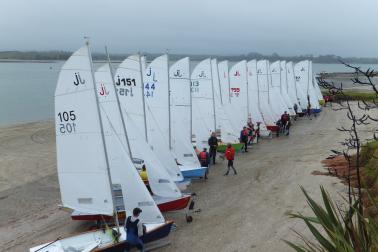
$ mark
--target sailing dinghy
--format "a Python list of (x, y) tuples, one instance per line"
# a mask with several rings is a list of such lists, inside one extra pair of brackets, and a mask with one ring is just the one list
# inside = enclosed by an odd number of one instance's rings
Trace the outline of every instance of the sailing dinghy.
[(194, 150), (191, 140), (192, 132), (191, 123), (192, 119), (191, 100), (191, 94), (190, 87), (191, 89), (190, 74), (190, 59), (187, 57), (176, 62), (170, 67), (169, 74), (170, 99), (171, 127), (172, 134), (171, 136), (172, 148), (179, 163), (180, 170), (185, 178), (204, 178), (208, 167), (202, 167)]
[[(140, 217), (141, 222), (145, 224), (146, 232), (142, 238), (147, 243), (167, 237), (171, 230), (172, 222), (166, 222), (141, 180), (131, 161), (125, 153), (122, 147), (122, 135), (114, 128), (105, 133), (104, 130), (109, 122), (101, 111), (98, 99), (89, 46), (88, 43), (70, 57), (63, 66), (59, 76), (55, 96), (56, 131), (57, 151), (57, 164), (62, 203), (64, 207), (79, 212), (109, 216), (116, 215), (115, 219), (118, 226), (117, 211), (122, 210), (117, 208), (117, 202), (124, 202), (126, 214), (130, 215), (134, 207), (140, 207), (143, 211)], [(109, 232), (105, 230), (96, 230), (61, 239), (29, 249), (31, 252), (97, 251), (123, 251), (129, 247), (124, 229), (119, 226)], [(116, 242), (113, 236), (114, 231), (121, 235)]]
[(305, 96), (303, 93), (302, 89), (298, 87), (296, 81), (295, 77), (294, 66), (293, 62), (289, 62), (286, 64), (287, 76), (289, 91), (289, 96), (294, 100), (297, 105), (298, 109), (298, 112), (300, 115), (303, 114), (302, 106), (303, 105), (301, 104), (306, 102)]
[(281, 61), (281, 67), (283, 70), (284, 79), (285, 88), (284, 88), (288, 97), (291, 103), (294, 111), (294, 106), (296, 103), (297, 107), (297, 113), (301, 113), (302, 111), (300, 106), (299, 105), (296, 93), (295, 83), (295, 79), (293, 71), (293, 67), (292, 62)]
[(268, 130), (266, 125), (274, 125), (274, 121), (269, 114), (266, 115), (262, 113), (259, 96), (259, 90), (257, 82), (257, 60), (252, 60), (247, 63), (247, 76), (248, 98), (249, 112), (251, 120), (259, 125), (260, 136), (270, 136), (270, 131)]
[(216, 132), (215, 117), (215, 110), (213, 101), (212, 80), (211, 60), (208, 58), (198, 63), (193, 70), (191, 74), (191, 81), (192, 103), (192, 123), (193, 141), (196, 147), (201, 150), (204, 148), (208, 148), (208, 140), (212, 132)]
[[(314, 91), (317, 97), (318, 97), (319, 103), (321, 106), (324, 105), (325, 101), (322, 93), (319, 86), (315, 76), (314, 74), (312, 79), (313, 81), (312, 83)], [(313, 73), (312, 67), (313, 65), (312, 61), (310, 61), (310, 73)]]
[(230, 95), (231, 103), (239, 112), (234, 114), (234, 119), (237, 123), (237, 128), (238, 126), (239, 131), (246, 126), (248, 121), (249, 115), (248, 111), (249, 111), (248, 103), (249, 103), (248, 99), (247, 88), (247, 70), (246, 61), (244, 60), (237, 63), (231, 67), (229, 72), (230, 86)]
[[(217, 136), (220, 141), (218, 146), (217, 151), (223, 153), (226, 151), (227, 146), (228, 142), (232, 144), (236, 151), (240, 151), (244, 145), (239, 142), (239, 137), (238, 130), (235, 130), (230, 119), (230, 113), (227, 112), (226, 104), (224, 104), (223, 100), (221, 84), (220, 80), (221, 78), (218, 63), (216, 58), (211, 60), (213, 83), (214, 102), (215, 110), (215, 114), (216, 130)], [(228, 82), (228, 73), (227, 76), (223, 76)], [(224, 102), (228, 103), (229, 99)], [(228, 64), (227, 66), (227, 74), (228, 72)]]
[(278, 115), (279, 113), (280, 119), (282, 114), (286, 111), (291, 115), (294, 115), (294, 111), (290, 109), (289, 109), (283, 96), (281, 92), (281, 68), (280, 63), (281, 62), (277, 61), (270, 64), (269, 63), (270, 77), (270, 94), (272, 94), (271, 99), (272, 105), (273, 103), (273, 108)]
[(305, 96), (301, 99), (306, 101), (302, 105), (302, 110), (307, 110), (308, 103), (310, 103), (312, 112), (316, 113), (320, 112), (320, 107), (317, 95), (314, 92), (312, 84), (312, 69), (310, 66), (310, 61), (306, 60), (297, 63), (294, 68), (295, 76), (297, 87), (301, 89)]
[(257, 71), (257, 83), (259, 96), (260, 106), (260, 110), (262, 113), (266, 123), (267, 129), (273, 132), (277, 132), (280, 128), (275, 123), (280, 119), (280, 115), (275, 112), (272, 107), (272, 97), (270, 93), (271, 91), (269, 74), (270, 76), (269, 67), (269, 62), (266, 60), (259, 60), (256, 65)]
[(279, 61), (280, 77), (280, 92), (283, 99), (289, 110), (290, 111), (286, 111), (292, 116), (295, 116), (294, 105), (294, 104), (291, 100), (288, 94), (287, 78), (286, 63), (285, 61)]

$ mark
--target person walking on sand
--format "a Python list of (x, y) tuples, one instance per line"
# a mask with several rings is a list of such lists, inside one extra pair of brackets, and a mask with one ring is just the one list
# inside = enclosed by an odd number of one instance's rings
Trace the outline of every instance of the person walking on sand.
[(233, 169), (234, 175), (237, 175), (236, 169), (235, 169), (233, 164), (234, 162), (235, 153), (235, 149), (232, 146), (232, 144), (228, 143), (227, 148), (225, 154), (226, 157), (228, 161), (227, 168), (227, 172), (223, 175), (226, 176), (229, 174), (231, 168)]
[(251, 119), (250, 117), (247, 123), (247, 127), (249, 131), (248, 140), (248, 145), (252, 145), (253, 141), (256, 136), (254, 135), (255, 131), (254, 125), (252, 121), (252, 117)]
[(284, 111), (284, 114), (281, 115), (281, 121), (283, 130), (283, 134), (288, 135), (289, 135), (290, 121), (290, 117), (288, 113), (286, 112), (288, 111)]
[(294, 106), (295, 116), (294, 117), (294, 121), (296, 121), (298, 116), (298, 106), (295, 102)]
[(240, 133), (240, 142), (244, 144), (244, 151), (247, 152), (249, 151), (247, 151), (248, 145), (248, 140), (249, 132), (247, 128), (248, 127), (243, 127), (243, 128)]
[(143, 224), (140, 222), (139, 217), (140, 213), (143, 211), (139, 208), (134, 208), (133, 211), (133, 215), (128, 217), (125, 224), (126, 238), (127, 242), (131, 245), (124, 251), (130, 251), (131, 248), (135, 246), (139, 251), (143, 252), (144, 250), (144, 246), (143, 241), (139, 238), (143, 235), (144, 231)]
[(210, 157), (212, 160), (214, 165), (215, 163), (216, 165), (215, 159), (216, 161), (216, 155), (218, 144), (218, 140), (215, 132), (212, 132), (212, 133), (209, 139), (208, 140), (208, 144), (210, 147), (209, 154), (210, 152)]
[(208, 152), (207, 153), (207, 148), (204, 148), (202, 152), (200, 152), (199, 156), (199, 160), (202, 168), (203, 167), (207, 167), (207, 169), (205, 175), (205, 179), (208, 179), (209, 170), (210, 156)]

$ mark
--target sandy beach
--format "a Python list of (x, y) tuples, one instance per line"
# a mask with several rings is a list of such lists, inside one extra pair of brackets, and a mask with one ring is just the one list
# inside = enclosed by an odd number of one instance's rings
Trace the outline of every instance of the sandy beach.
[[(292, 251), (281, 239), (296, 240), (291, 229), (308, 233), (303, 223), (288, 218), (287, 213), (294, 211), (310, 213), (298, 185), (303, 185), (315, 198), (319, 199), (319, 184), (324, 185), (333, 195), (345, 191), (345, 187), (334, 177), (310, 175), (313, 170), (322, 170), (320, 161), (330, 154), (329, 150), (340, 148), (338, 142), (344, 140), (344, 134), (335, 128), (348, 120), (344, 117), (345, 111), (333, 111), (328, 107), (314, 120), (302, 118), (294, 123), (290, 136), (263, 140), (258, 144), (253, 146), (248, 153), (238, 154), (235, 163), (239, 176), (223, 176), (227, 164), (219, 160), (218, 164), (212, 167), (208, 181), (194, 181), (190, 190), (197, 193), (196, 208), (202, 210), (194, 215), (194, 222), (187, 224), (182, 213), (166, 214), (167, 219), (173, 219), (177, 224), (177, 228), (170, 236), (171, 245), (157, 251)], [(59, 209), (60, 196), (56, 170), (56, 162), (54, 126), (52, 122), (38, 122), (0, 128), (0, 251), (26, 251), (29, 247), (80, 231), (85, 230), (91, 224), (71, 220), (69, 214)]]

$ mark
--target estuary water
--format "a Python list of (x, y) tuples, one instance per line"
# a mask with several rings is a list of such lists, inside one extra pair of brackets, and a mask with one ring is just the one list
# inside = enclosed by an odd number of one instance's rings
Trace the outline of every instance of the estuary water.
[[(45, 120), (49, 120), (53, 118), (54, 108), (54, 93), (59, 72), (64, 62), (59, 61), (47, 63), (15, 62), (0, 62), (0, 126), (29, 122)], [(329, 72), (346, 72), (351, 70), (340, 64), (313, 64), (313, 69), (314, 73), (319, 73), (324, 71)], [(371, 67), (378, 70), (378, 65), (359, 65), (364, 69)], [(94, 67), (99, 67), (102, 63), (96, 63)]]

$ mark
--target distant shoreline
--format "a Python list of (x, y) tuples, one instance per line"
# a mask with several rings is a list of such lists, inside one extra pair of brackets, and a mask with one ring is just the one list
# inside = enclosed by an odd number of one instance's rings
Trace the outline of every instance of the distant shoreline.
[[(64, 62), (67, 60), (37, 60), (19, 59), (0, 59), (0, 63), (53, 63), (60, 62)], [(108, 61), (102, 60), (93, 60), (94, 63), (104, 63)], [(123, 61), (116, 60), (112, 60), (112, 63), (120, 63)]]
[[(0, 63), (50, 63), (65, 62), (66, 60), (67, 59), (57, 60), (51, 60), (43, 59), (39, 60), (23, 59), (0, 59)], [(378, 62), (370, 63), (372, 62), (367, 63), (361, 62), (348, 62), (349, 64), (356, 65), (378, 65)], [(342, 65), (342, 63), (338, 62), (313, 62), (314, 64), (335, 65)], [(105, 63), (108, 61), (104, 60), (98, 60), (94, 59), (93, 62), (96, 63)], [(120, 63), (123, 61), (118, 59), (116, 60), (112, 60), (112, 63)], [(237, 62), (241, 59), (231, 59), (229, 61)], [(191, 59), (193, 61), (199, 61), (201, 60), (195, 58)], [(170, 59), (174, 61), (179, 59)], [(221, 58), (222, 58), (223, 61), (223, 55)], [(284, 60), (286, 59), (282, 59), (280, 60)], [(269, 61), (273, 62), (272, 60)]]

